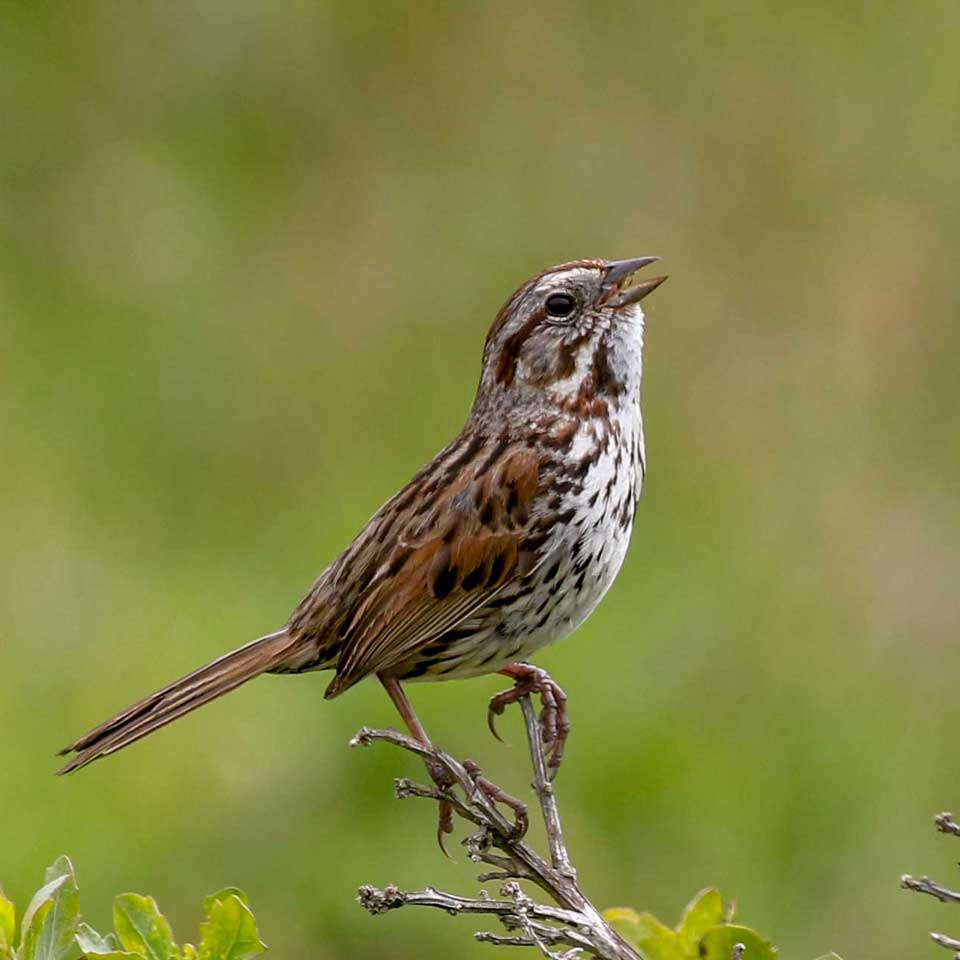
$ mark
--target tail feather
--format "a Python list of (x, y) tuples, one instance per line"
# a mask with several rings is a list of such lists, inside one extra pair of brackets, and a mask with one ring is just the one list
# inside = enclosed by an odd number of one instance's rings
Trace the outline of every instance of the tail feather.
[(60, 751), (60, 755), (76, 754), (57, 774), (68, 774), (102, 757), (114, 753), (185, 714), (230, 691), (256, 676), (281, 665), (285, 660), (294, 641), (284, 630), (256, 640), (204, 666), (147, 697), (106, 721)]

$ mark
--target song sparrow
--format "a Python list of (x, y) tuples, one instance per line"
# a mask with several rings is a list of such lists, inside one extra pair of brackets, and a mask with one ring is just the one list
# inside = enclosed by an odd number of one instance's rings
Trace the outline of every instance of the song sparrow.
[[(627, 279), (657, 257), (619, 261), (580, 260), (549, 268), (520, 287), (500, 310), (487, 336), (477, 397), (462, 432), (371, 518), (353, 542), (320, 576), (282, 629), (245, 645), (147, 697), (70, 744), (62, 753), (77, 753), (59, 772), (67, 773), (114, 752), (260, 674), (336, 670), (325, 697), (334, 698), (371, 673), (380, 679), (415, 738), (430, 743), (400, 684), (406, 680), (442, 680), (498, 672), (515, 679), (515, 687), (490, 701), (490, 718), (520, 696), (533, 691), (542, 696), (544, 736), (554, 771), (559, 764), (568, 727), (562, 691), (545, 672), (524, 662), (538, 649), (569, 634), (593, 611), (618, 573), (626, 552), (645, 469), (644, 440), (640, 404), (644, 315), (639, 302), (666, 278), (657, 277), (630, 287)], [(441, 830), (450, 830), (449, 811), (441, 812)]]

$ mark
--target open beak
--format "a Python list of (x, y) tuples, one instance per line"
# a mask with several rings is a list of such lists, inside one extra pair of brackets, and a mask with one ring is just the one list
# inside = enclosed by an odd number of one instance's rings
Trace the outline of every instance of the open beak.
[(655, 255), (625, 260), (608, 262), (604, 268), (602, 303), (612, 306), (620, 307), (640, 301), (666, 280), (667, 276), (658, 276), (633, 286), (625, 286), (628, 279), (640, 269), (659, 260)]

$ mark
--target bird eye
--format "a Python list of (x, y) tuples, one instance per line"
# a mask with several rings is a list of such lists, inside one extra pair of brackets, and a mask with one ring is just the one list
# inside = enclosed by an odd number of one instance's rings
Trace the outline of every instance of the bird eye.
[(577, 301), (573, 296), (563, 293), (556, 293), (551, 295), (546, 299), (545, 304), (546, 310), (549, 316), (556, 318), (567, 318), (571, 316), (577, 307)]

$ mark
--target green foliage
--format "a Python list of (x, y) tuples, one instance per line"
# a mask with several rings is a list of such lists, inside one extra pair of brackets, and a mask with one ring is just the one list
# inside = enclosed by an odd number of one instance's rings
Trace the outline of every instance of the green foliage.
[(605, 912), (604, 916), (626, 940), (638, 949), (647, 960), (729, 960), (738, 954), (737, 945), (742, 945), (744, 960), (776, 960), (778, 950), (770, 942), (748, 927), (732, 923), (733, 905), (725, 905), (717, 889), (709, 888), (699, 892), (687, 906), (679, 923), (673, 928), (667, 927), (651, 914), (638, 912), (630, 908), (613, 908)]
[(44, 884), (33, 897), (21, 921), (18, 944), (16, 938), (16, 913), (14, 905), (0, 890), (0, 960), (74, 960), (79, 957), (95, 960), (249, 960), (265, 951), (245, 894), (237, 888), (229, 887), (205, 898), (203, 907), (206, 920), (201, 924), (199, 946), (187, 943), (181, 947), (176, 944), (170, 925), (152, 898), (132, 893), (121, 894), (115, 898), (113, 908), (114, 932), (102, 935), (80, 918), (79, 891), (73, 866), (68, 857), (62, 856), (46, 871)]
[(247, 960), (262, 952), (264, 948), (259, 938), (255, 922), (243, 894), (230, 887), (220, 893), (206, 899), (205, 908), (208, 920), (201, 925), (201, 940), (198, 960)]
[(35, 893), (22, 919), (19, 945), (14, 953), (15, 960), (65, 960), (74, 954), (74, 933), (79, 917), (79, 893), (72, 865), (68, 858), (61, 856), (46, 871), (44, 885)]
[(16, 921), (16, 913), (14, 905), (4, 894), (0, 887), (0, 960), (7, 960), (12, 954)]

